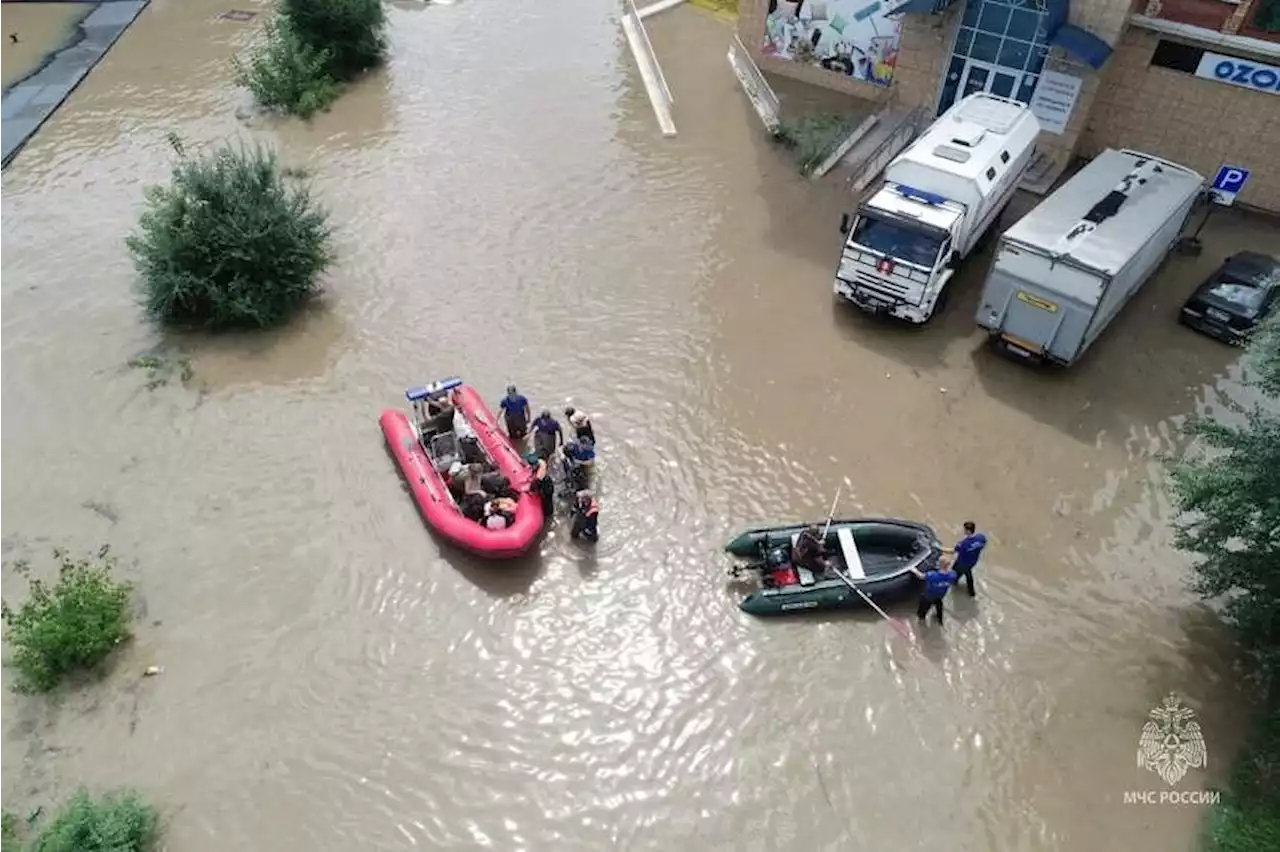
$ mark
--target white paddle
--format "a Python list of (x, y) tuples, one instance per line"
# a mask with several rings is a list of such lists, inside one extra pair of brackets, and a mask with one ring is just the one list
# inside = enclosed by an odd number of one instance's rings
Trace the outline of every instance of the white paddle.
[[(901, 635), (909, 640), (913, 637), (908, 628), (897, 619), (892, 618), (881, 608), (849, 578), (839, 568), (832, 566), (834, 573), (851, 589), (860, 596), (863, 600), (892, 626)], [(843, 485), (838, 489), (829, 514), (822, 538), (824, 543), (834, 516)]]

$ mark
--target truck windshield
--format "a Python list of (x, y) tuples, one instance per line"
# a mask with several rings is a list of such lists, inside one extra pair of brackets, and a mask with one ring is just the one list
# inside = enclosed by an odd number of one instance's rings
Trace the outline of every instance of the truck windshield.
[(870, 218), (865, 215), (860, 215), (852, 236), (853, 242), (880, 254), (929, 269), (934, 268), (944, 237), (907, 227), (892, 221)]

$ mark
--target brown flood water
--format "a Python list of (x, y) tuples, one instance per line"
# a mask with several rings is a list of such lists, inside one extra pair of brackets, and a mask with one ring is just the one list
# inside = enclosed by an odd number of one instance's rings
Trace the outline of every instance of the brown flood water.
[[(678, 138), (661, 139), (612, 10), (581, 0), (391, 8), (394, 61), (310, 126), (248, 118), (227, 64), (256, 28), (215, 19), (227, 4), (157, 0), (4, 175), (3, 432), (6, 558), (40, 552), (56, 540), (87, 549), (110, 540), (145, 596), (136, 640), (106, 684), (74, 693), (56, 707), (4, 693), (5, 806), (45, 803), (77, 786), (137, 785), (168, 812), (168, 849), (584, 849), (1190, 850), (1201, 808), (1122, 805), (1123, 791), (1163, 788), (1134, 758), (1146, 713), (1170, 690), (1185, 694), (1204, 728), (1211, 764), (1178, 786), (1196, 790), (1223, 778), (1246, 711), (1231, 674), (1231, 651), (1213, 617), (1183, 590), (1186, 561), (1170, 549), (1158, 454), (1176, 449), (1176, 424), (1236, 392), (1236, 354), (1173, 323), (1177, 304), (1224, 253), (1275, 239), (1264, 225), (1224, 216), (1211, 223), (1204, 257), (1173, 260), (1076, 370), (1044, 376), (989, 355), (971, 322), (987, 257), (974, 258), (943, 319), (923, 332), (874, 324), (833, 303), (830, 288), (844, 194), (805, 182), (762, 135), (724, 60), (729, 26), (687, 7), (650, 19), (652, 36), (677, 99)], [(171, 130), (195, 144), (237, 134), (274, 142), (289, 162), (309, 167), (341, 230), (341, 259), (322, 302), (284, 332), (183, 344), (193, 356), (194, 385), (149, 391), (127, 360), (161, 339), (139, 319), (123, 236), (135, 221), (145, 184), (165, 178)], [(412, 382), (460, 372), (492, 398), (514, 379), (539, 407), (574, 401), (597, 416), (604, 537), (595, 552), (569, 545), (560, 525), (527, 565), (482, 565), (445, 550), (427, 533), (383, 448), (375, 417)], [(871, 614), (768, 622), (739, 614), (718, 546), (748, 522), (821, 516), (847, 475), (842, 511), (915, 516), (949, 536), (970, 516), (991, 535), (978, 601), (956, 599), (948, 625), (907, 644)], [(162, 677), (138, 680), (148, 664), (165, 665)]]
[[(96, 6), (91, 3), (60, 2), (56, 3), (4, 2), (0, 16), (3, 32), (3, 86), (7, 88), (35, 71), (49, 54), (63, 47), (71, 38), (73, 30)], [(12, 35), (19, 37), (16, 44), (9, 39)]]

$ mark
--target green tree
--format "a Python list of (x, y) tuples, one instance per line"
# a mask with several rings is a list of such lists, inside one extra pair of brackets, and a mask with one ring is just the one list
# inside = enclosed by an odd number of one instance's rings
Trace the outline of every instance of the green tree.
[(29, 597), (15, 610), (6, 602), (0, 602), (0, 615), (7, 629), (6, 640), (12, 651), (12, 662), (19, 674), (18, 690), (30, 692), (46, 691), (54, 686), (70, 671), (95, 667), (121, 642), (129, 636), (131, 584), (114, 580), (112, 573), (115, 563), (104, 546), (94, 558), (74, 558), (63, 549), (55, 549), (54, 555), (59, 564), (58, 581), (53, 585), (30, 577), (29, 565), (20, 561), (13, 569), (29, 581)]
[(147, 187), (145, 208), (136, 233), (125, 239), (138, 269), (146, 314), (160, 322), (218, 330), (230, 328), (262, 328), (282, 323), (319, 290), (319, 276), (333, 261), (328, 213), (313, 200), (309, 187), (297, 175), (281, 167), (274, 153), (264, 148), (221, 148), (205, 156), (188, 156), (176, 136), (170, 138), (178, 157), (169, 185)]
[(1224, 600), (1225, 617), (1236, 627), (1245, 646), (1255, 655), (1264, 678), (1280, 675), (1280, 412), (1280, 324), (1274, 323), (1262, 329), (1250, 346), (1246, 361), (1252, 372), (1246, 384), (1262, 396), (1262, 401), (1249, 408), (1241, 425), (1230, 425), (1200, 417), (1192, 421), (1188, 430), (1209, 450), (1203, 456), (1182, 461), (1172, 467), (1172, 491), (1180, 516), (1175, 524), (1176, 546), (1200, 557), (1196, 565), (1195, 588), (1203, 597)]

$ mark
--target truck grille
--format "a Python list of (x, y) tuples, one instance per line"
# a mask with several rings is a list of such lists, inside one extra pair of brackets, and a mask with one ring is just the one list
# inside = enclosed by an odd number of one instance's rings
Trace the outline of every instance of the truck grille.
[(918, 304), (930, 279), (930, 275), (905, 264), (895, 263), (889, 275), (876, 274), (876, 270), (884, 258), (872, 253), (860, 250), (857, 246), (846, 246), (841, 261), (838, 276), (855, 287), (891, 300), (896, 303)]

